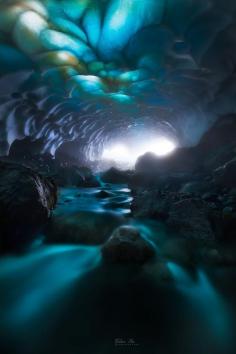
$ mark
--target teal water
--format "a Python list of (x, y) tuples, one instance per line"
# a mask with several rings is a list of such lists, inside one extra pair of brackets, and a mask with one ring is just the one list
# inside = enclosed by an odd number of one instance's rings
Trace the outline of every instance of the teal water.
[[(235, 278), (235, 269), (208, 270), (203, 268), (188, 270), (174, 262), (166, 261), (166, 266), (172, 277), (171, 281), (161, 282), (157, 279), (158, 263), (143, 267), (131, 266), (110, 266), (103, 264), (99, 246), (62, 245), (44, 245), (35, 248), (23, 255), (1, 257), (0, 262), (0, 353), (27, 354), (91, 354), (111, 354), (117, 352), (155, 354), (183, 353), (192, 354), (222, 354), (235, 353), (234, 339), (235, 317), (235, 298), (232, 284)], [(155, 245), (157, 256), (161, 253), (162, 240), (167, 237), (163, 225), (149, 220), (134, 220), (129, 216), (131, 198), (128, 188), (123, 185), (106, 185), (106, 189), (110, 191), (112, 195), (104, 199), (96, 198), (97, 189), (62, 189), (55, 215), (64, 215), (86, 210), (102, 213), (108, 211), (124, 215), (126, 222), (139, 228), (142, 235)]]

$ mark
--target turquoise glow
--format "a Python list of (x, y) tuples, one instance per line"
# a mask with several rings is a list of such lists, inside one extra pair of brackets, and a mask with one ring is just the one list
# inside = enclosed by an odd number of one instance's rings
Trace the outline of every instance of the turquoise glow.
[(181, 266), (173, 262), (169, 262), (168, 267), (176, 283), (176, 287), (191, 301), (193, 307), (198, 313), (206, 327), (207, 331), (210, 329), (211, 335), (213, 335), (219, 346), (222, 346), (221, 350), (223, 349), (227, 350), (228, 346), (230, 347), (233, 338), (232, 327), (232, 319), (229, 308), (220, 295), (211, 283), (206, 273), (202, 270), (198, 268), (195, 278), (191, 276), (188, 271)]
[(84, 18), (83, 23), (85, 29), (89, 40), (91, 44), (94, 48), (96, 48), (100, 37), (101, 29), (101, 15), (98, 7), (94, 8), (88, 10)]
[[(8, 322), (12, 326), (24, 326), (34, 319), (39, 318), (42, 311), (53, 305), (55, 298), (59, 301), (58, 293), (60, 293), (60, 298), (63, 300), (64, 295), (74, 286), (78, 283), (80, 277), (94, 268), (100, 263), (100, 252), (98, 247), (68, 246), (52, 246), (41, 248), (28, 255), (23, 258), (11, 257), (1, 260), (0, 281), (3, 282), (8, 278), (10, 283), (12, 274), (19, 275), (18, 282), (19, 280), (17, 295), (11, 299), (11, 306), (9, 307), (4, 320), (4, 309), (0, 315), (4, 322)], [(24, 279), (20, 278), (24, 272), (28, 282), (28, 291), (25, 291), (24, 286), (21, 286)]]
[(122, 48), (127, 42), (129, 38), (143, 26), (150, 24), (154, 19), (158, 24), (162, 17), (164, 6), (164, 0), (157, 1), (155, 0), (142, 1), (136, 0), (112, 0), (110, 3), (105, 20), (99, 47), (100, 50), (105, 57), (110, 58), (114, 55), (114, 51)]

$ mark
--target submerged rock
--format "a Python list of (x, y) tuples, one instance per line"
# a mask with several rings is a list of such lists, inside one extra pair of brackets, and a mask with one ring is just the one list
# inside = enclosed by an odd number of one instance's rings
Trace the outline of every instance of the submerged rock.
[(57, 188), (52, 180), (44, 177), (31, 169), (18, 164), (0, 161), (0, 242), (3, 249), (14, 249), (21, 248), (33, 239), (34, 235), (44, 227), (50, 217), (52, 209), (55, 207), (57, 199)]
[(94, 212), (89, 212), (82, 211), (71, 215), (55, 216), (52, 219), (46, 231), (47, 242), (53, 243), (74, 244), (83, 244), (92, 245), (101, 244), (105, 242), (109, 237), (114, 228), (118, 227), (123, 221), (123, 217), (117, 215), (109, 212), (98, 213)]
[(153, 246), (141, 236), (140, 232), (136, 228), (129, 226), (123, 225), (116, 229), (108, 240), (102, 248), (102, 252), (104, 260), (111, 262), (118, 263), (144, 263), (154, 256), (155, 252)]

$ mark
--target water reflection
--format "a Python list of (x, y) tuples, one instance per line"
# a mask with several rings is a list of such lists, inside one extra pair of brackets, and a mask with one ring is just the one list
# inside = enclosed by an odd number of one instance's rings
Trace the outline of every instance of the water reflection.
[[(130, 214), (130, 205), (132, 198), (130, 195), (130, 191), (125, 185), (121, 184), (113, 185), (107, 183), (104, 187), (98, 188), (62, 188), (60, 191), (58, 205), (54, 215), (64, 215), (69, 214), (80, 211), (86, 211), (101, 212), (110, 211), (115, 212), (121, 214)], [(98, 194), (102, 191), (109, 191), (108, 195), (104, 198), (99, 198)]]

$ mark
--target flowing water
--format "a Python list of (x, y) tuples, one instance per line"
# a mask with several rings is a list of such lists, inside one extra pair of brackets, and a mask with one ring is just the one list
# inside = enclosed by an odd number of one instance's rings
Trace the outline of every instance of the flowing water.
[[(106, 354), (119, 353), (172, 354), (222, 354), (235, 353), (234, 339), (235, 317), (235, 295), (232, 284), (235, 278), (236, 270), (223, 268), (210, 270), (202, 268), (189, 270), (172, 261), (167, 261), (165, 265), (173, 280), (160, 282), (157, 276), (160, 266), (157, 262), (144, 267), (107, 265), (102, 262), (99, 246), (61, 245), (41, 245), (22, 255), (3, 256), (0, 261), (0, 354)], [(56, 215), (69, 215), (79, 211), (91, 211), (102, 214), (108, 211), (123, 216), (126, 223), (138, 227), (143, 236), (155, 245), (158, 256), (163, 239), (167, 237), (163, 225), (149, 220), (133, 220), (130, 216), (130, 203), (132, 199), (126, 185), (107, 185), (102, 186), (111, 194), (104, 198), (97, 198), (97, 194), (102, 188), (67, 188), (61, 190)]]

